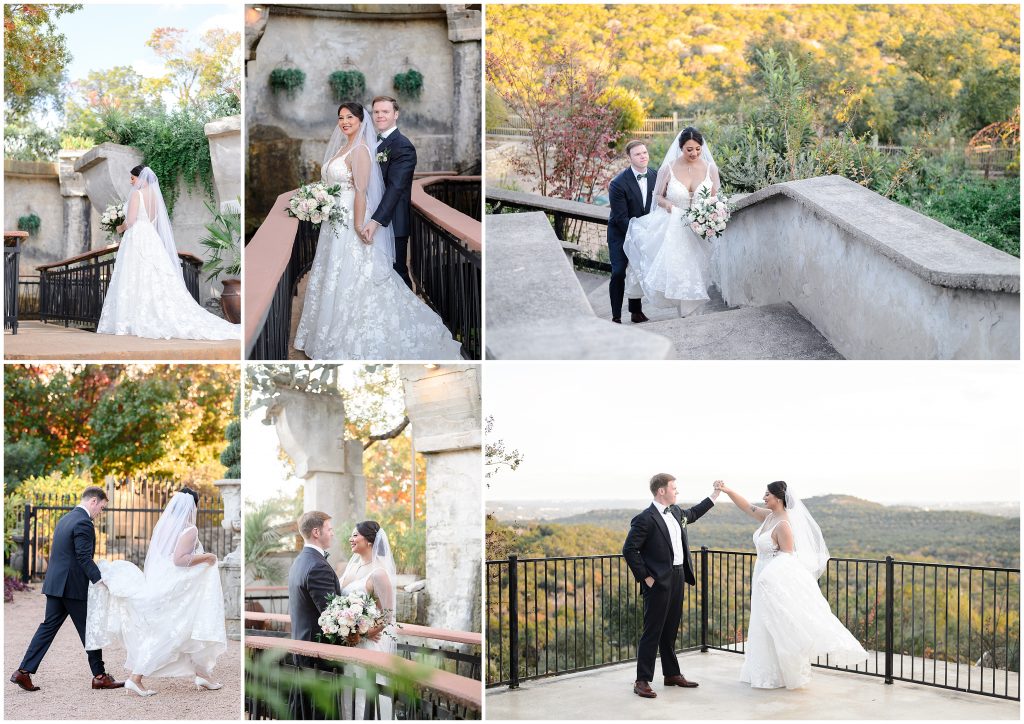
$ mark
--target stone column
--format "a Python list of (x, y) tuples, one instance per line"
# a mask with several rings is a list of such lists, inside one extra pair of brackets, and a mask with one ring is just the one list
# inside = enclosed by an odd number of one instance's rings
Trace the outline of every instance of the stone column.
[(216, 119), (204, 125), (204, 130), (209, 143), (217, 203), (221, 212), (240, 213), (239, 200), (242, 194), (241, 171), (241, 114)]
[(482, 530), (481, 520), (482, 488), (481, 474), (482, 458), (481, 405), (479, 367), (475, 365), (401, 365), (407, 412), (416, 449), (426, 460), (427, 529), (426, 536), (427, 620), (429, 626), (468, 631), (481, 631), (480, 609)]
[(241, 573), (242, 565), (240, 545), (241, 539), (241, 503), (240, 480), (230, 479), (222, 479), (213, 483), (218, 487), (224, 503), (224, 517), (221, 525), (231, 533), (232, 550), (218, 563), (224, 599), (225, 623), (228, 637), (233, 640), (241, 640)]
[(267, 413), (273, 419), (281, 446), (294, 462), (296, 476), (304, 480), (304, 511), (320, 510), (331, 514), (338, 533), (334, 544), (329, 550), (336, 561), (342, 558), (349, 527), (365, 517), (366, 488), (362, 459), (363, 449), (360, 440), (344, 440), (344, 401), (337, 395), (310, 393), (282, 389)]
[(64, 242), (63, 259), (88, 252), (92, 249), (92, 221), (91, 206), (82, 174), (75, 171), (75, 163), (86, 152), (82, 150), (59, 150), (58, 155), (58, 166), (60, 190), (63, 200), (63, 238)]
[(481, 163), (479, 138), (482, 126), (481, 10), (468, 10), (465, 5), (446, 5), (449, 40), (452, 44), (453, 98), (452, 112), (453, 138), (453, 155), (456, 172), (479, 171)]

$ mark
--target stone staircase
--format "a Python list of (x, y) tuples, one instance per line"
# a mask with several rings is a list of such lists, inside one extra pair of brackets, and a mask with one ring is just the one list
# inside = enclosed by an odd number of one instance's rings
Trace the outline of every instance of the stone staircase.
[[(789, 303), (743, 308), (729, 308), (716, 287), (712, 287), (710, 300), (700, 311), (686, 318), (680, 318), (676, 310), (647, 307), (643, 310), (651, 321), (638, 325), (645, 331), (660, 335), (670, 340), (677, 359), (700, 360), (818, 360), (843, 358), (827, 340)], [(608, 277), (577, 271), (577, 276), (596, 315), (610, 322), (611, 314), (608, 292)], [(632, 326), (624, 305), (623, 326)]]

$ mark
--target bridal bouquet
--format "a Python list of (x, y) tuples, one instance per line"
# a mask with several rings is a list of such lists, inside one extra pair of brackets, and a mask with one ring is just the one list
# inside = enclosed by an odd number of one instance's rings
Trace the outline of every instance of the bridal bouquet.
[(717, 238), (721, 235), (731, 217), (732, 205), (727, 197), (720, 193), (716, 196), (711, 196), (711, 189), (705, 186), (698, 191), (686, 213), (685, 221), (694, 233), (705, 239)]
[(110, 239), (114, 233), (116, 233), (117, 227), (124, 223), (126, 218), (125, 213), (125, 207), (124, 202), (108, 205), (101, 216), (100, 227), (107, 232), (107, 238)]
[(376, 626), (387, 623), (390, 619), (390, 612), (378, 608), (373, 598), (367, 593), (352, 593), (345, 595), (328, 595), (328, 604), (317, 621), (323, 632), (323, 636), (329, 643), (347, 646), (356, 646), (369, 630)]
[(329, 221), (337, 231), (339, 227), (348, 227), (349, 215), (348, 209), (337, 205), (334, 197), (341, 192), (340, 185), (326, 186), (322, 183), (303, 184), (290, 199), (287, 214), (302, 221), (308, 221), (317, 226), (324, 221)]

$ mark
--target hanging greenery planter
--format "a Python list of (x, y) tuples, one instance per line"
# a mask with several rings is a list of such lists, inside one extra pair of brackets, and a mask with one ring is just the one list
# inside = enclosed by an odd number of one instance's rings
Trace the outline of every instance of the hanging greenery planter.
[(393, 79), (393, 86), (400, 98), (414, 100), (418, 100), (421, 94), (424, 76), (417, 70), (410, 68), (407, 72), (396, 74)]
[(19, 217), (17, 224), (18, 229), (29, 233), (33, 238), (37, 235), (41, 225), (41, 220), (39, 216), (34, 213), (30, 213), (27, 215)]
[(329, 77), (329, 83), (334, 93), (335, 101), (340, 102), (359, 100), (364, 96), (366, 89), (366, 80), (364, 74), (358, 70), (339, 70), (332, 73)]
[(301, 69), (295, 68), (276, 68), (270, 72), (269, 83), (271, 88), (274, 93), (281, 91), (285, 92), (289, 98), (294, 98), (296, 92), (304, 87), (305, 79), (305, 74)]

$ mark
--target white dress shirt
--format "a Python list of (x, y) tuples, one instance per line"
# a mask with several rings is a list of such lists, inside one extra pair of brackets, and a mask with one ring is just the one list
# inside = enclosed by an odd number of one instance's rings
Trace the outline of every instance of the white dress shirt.
[(649, 167), (646, 171), (642, 171), (631, 165), (631, 169), (634, 181), (638, 184), (641, 193), (644, 206), (646, 209), (647, 203), (647, 192), (648, 188), (647, 179), (636, 179), (637, 175), (643, 173), (650, 173)]
[(668, 506), (662, 506), (659, 504), (659, 509), (668, 529), (673, 551), (673, 566), (681, 565), (685, 562), (685, 558), (681, 534), (682, 530), (680, 524), (668, 510)]
[(378, 135), (382, 137), (381, 139), (377, 141), (378, 146), (383, 140), (388, 138), (393, 132), (397, 130), (397, 126), (392, 126), (384, 131), (378, 131)]
[(322, 556), (326, 556), (326, 551), (320, 547), (314, 544), (306, 542), (304, 547), (313, 549), (318, 552)]

